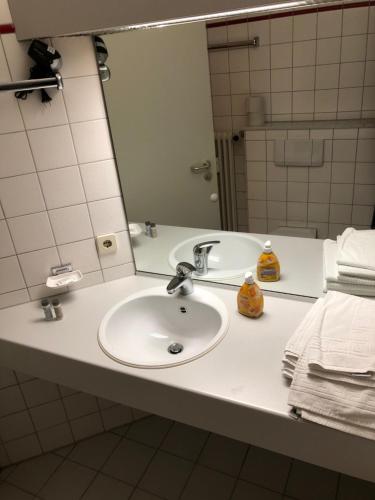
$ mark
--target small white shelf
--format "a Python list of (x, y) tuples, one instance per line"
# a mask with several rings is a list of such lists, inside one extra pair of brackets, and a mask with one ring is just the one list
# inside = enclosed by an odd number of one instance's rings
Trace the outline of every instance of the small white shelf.
[(354, 120), (322, 120), (300, 121), (290, 121), (270, 122), (266, 122), (263, 126), (244, 127), (243, 131), (266, 130), (293, 130), (316, 129), (335, 129), (375, 128), (375, 119), (356, 119)]

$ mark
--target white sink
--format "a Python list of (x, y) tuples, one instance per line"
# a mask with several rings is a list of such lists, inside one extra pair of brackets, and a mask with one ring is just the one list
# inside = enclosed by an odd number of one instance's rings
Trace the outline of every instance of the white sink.
[(208, 274), (198, 277), (205, 279), (214, 279), (233, 278), (243, 275), (246, 271), (250, 271), (255, 269), (258, 258), (262, 251), (263, 246), (263, 242), (252, 236), (238, 233), (208, 233), (185, 240), (176, 246), (171, 252), (169, 256), (169, 263), (174, 270), (179, 262), (183, 261), (193, 263), (193, 247), (197, 244), (206, 241), (219, 240), (220, 244), (214, 245), (208, 256)]
[[(222, 339), (227, 331), (229, 319), (225, 304), (212, 293), (196, 287), (193, 293), (187, 296), (178, 295), (168, 296), (165, 287), (157, 287), (132, 295), (109, 310), (104, 317), (99, 328), (98, 340), (101, 347), (108, 356), (119, 362), (130, 366), (142, 368), (161, 368), (179, 365), (200, 357), (215, 347)], [(182, 345), (182, 351), (177, 353), (169, 352), (179, 351)]]

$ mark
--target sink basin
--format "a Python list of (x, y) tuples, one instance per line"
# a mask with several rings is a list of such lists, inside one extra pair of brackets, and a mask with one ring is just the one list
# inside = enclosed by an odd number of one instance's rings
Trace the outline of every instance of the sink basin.
[(176, 246), (171, 252), (169, 256), (169, 262), (174, 271), (177, 264), (183, 261), (193, 263), (193, 247), (198, 243), (213, 240), (220, 240), (221, 243), (213, 246), (211, 251), (208, 256), (208, 274), (198, 278), (206, 279), (218, 279), (239, 277), (247, 271), (255, 270), (258, 257), (262, 251), (263, 246), (263, 242), (252, 236), (243, 234), (233, 233), (208, 233), (185, 240)]
[(168, 296), (165, 287), (158, 287), (134, 294), (110, 309), (103, 318), (99, 329), (98, 340), (101, 347), (108, 356), (119, 362), (130, 366), (142, 368), (159, 368), (175, 366), (195, 359), (203, 355), (215, 347), (223, 338), (227, 330), (229, 320), (227, 311), (223, 302), (213, 294), (196, 286), (193, 294), (186, 296), (178, 295)]

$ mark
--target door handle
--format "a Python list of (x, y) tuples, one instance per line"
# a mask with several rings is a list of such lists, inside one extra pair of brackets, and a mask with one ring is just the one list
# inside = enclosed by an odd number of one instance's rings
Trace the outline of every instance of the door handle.
[(197, 163), (190, 166), (190, 169), (193, 174), (199, 174), (203, 173), (204, 174), (204, 178), (207, 182), (208, 181), (212, 178), (211, 169), (211, 161), (207, 160), (200, 163)]
[(192, 172), (193, 173), (198, 174), (202, 172), (204, 172), (210, 169), (211, 167), (211, 162), (208, 160), (205, 161), (200, 163), (193, 164), (190, 168)]

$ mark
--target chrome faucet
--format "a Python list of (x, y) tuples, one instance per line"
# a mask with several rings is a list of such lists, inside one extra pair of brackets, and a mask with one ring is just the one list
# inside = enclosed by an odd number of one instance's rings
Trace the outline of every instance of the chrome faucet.
[(208, 256), (213, 246), (213, 245), (221, 243), (217, 240), (212, 241), (208, 241), (196, 244), (193, 249), (194, 261), (195, 269), (196, 267), (195, 273), (200, 276), (208, 274)]
[(170, 294), (174, 294), (178, 289), (182, 295), (190, 295), (193, 291), (193, 283), (191, 278), (193, 270), (195, 272), (195, 268), (192, 264), (185, 262), (179, 262), (176, 267), (176, 276), (172, 278), (172, 279), (167, 286), (167, 293)]

